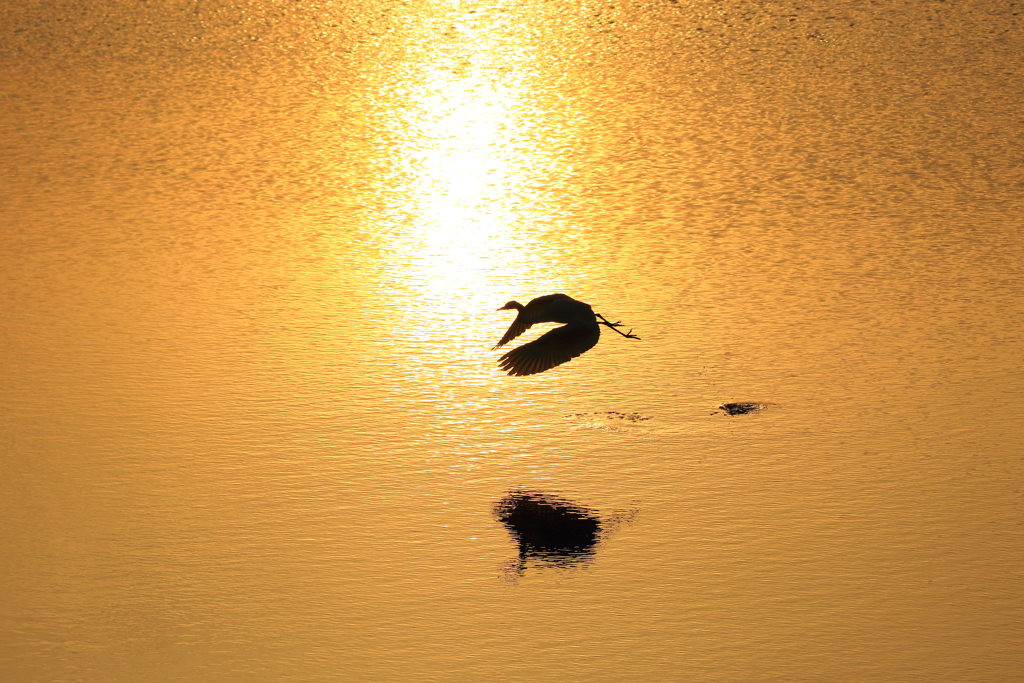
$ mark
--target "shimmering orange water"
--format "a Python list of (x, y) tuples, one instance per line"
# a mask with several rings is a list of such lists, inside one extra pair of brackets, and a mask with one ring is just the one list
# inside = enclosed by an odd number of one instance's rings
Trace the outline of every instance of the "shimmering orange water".
[[(713, 681), (1017, 681), (1024, 649), (1022, 343), (1022, 32), (1017, 7), (999, 2), (810, 5), (747, 3), (215, 2), (58, 4), (17, 1), (0, 10), (0, 446), (5, 472), (0, 481), (0, 664), (6, 681)], [(499, 372), (492, 347), (512, 319), (497, 306), (562, 290), (635, 329), (640, 342), (606, 333), (596, 348), (547, 374), (512, 379)], [(600, 542), (559, 560), (521, 553), (494, 505), (524, 490), (599, 518)], [(718, 407), (727, 402), (761, 403), (765, 409), (731, 417)]]

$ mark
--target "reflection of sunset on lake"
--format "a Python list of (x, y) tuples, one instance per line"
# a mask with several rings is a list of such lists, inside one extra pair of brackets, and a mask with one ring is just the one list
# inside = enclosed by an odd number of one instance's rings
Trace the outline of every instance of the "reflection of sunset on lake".
[[(415, 316), (424, 317), (423, 305), (436, 304), (435, 315), (444, 315), (457, 295), (464, 304), (496, 309), (493, 287), (496, 272), (506, 272), (505, 262), (522, 262), (524, 246), (521, 214), (512, 210), (528, 172), (524, 158), (515, 154), (515, 147), (525, 145), (522, 132), (530, 123), (523, 118), (521, 94), (514, 77), (506, 76), (497, 83), (493, 82), (493, 66), (473, 63), (475, 54), (489, 55), (482, 40), (471, 40), (453, 53), (431, 58), (430, 53), (415, 56), (426, 59), (400, 68), (395, 85), (402, 88), (388, 104), (388, 128), (395, 141), (391, 151), (396, 184), (397, 211), (406, 219), (406, 231), (400, 234), (412, 251), (407, 278), (417, 284), (410, 293)], [(482, 334), (486, 328), (477, 326), (472, 331)]]
[[(431, 681), (1014, 681), (1024, 652), (1020, 558), (1024, 473), (1020, 452), (1022, 269), (1021, 124), (1021, 20), (1009, 6), (980, 1), (875, 7), (688, 3), (270, 2), (100, 3), (51, 8), (19, 1), (0, 12), (0, 182), (0, 420), (4, 682)], [(554, 327), (544, 322), (494, 350), (517, 314), (501, 305), (564, 291), (640, 337), (626, 340), (605, 327), (598, 343), (570, 361), (521, 378), (506, 376), (498, 357)]]

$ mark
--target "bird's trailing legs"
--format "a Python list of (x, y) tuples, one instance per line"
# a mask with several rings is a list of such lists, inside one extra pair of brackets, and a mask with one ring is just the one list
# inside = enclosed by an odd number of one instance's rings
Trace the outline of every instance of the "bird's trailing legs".
[(641, 339), (637, 336), (632, 334), (632, 329), (630, 329), (628, 333), (623, 333), (619, 330), (617, 328), (624, 325), (620, 322), (615, 322), (613, 323), (609, 321), (600, 314), (595, 312), (595, 315), (601, 320), (598, 324), (607, 326), (608, 327), (619, 334), (627, 338), (636, 339)]

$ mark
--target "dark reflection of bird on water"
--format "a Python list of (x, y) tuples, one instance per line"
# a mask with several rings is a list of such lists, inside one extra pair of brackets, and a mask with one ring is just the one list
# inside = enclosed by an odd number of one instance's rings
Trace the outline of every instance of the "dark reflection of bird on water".
[(529, 562), (565, 567), (570, 567), (584, 563), (593, 556), (602, 531), (602, 522), (595, 513), (581, 506), (549, 494), (515, 489), (496, 504), (494, 511), (499, 520), (505, 525), (518, 545), (519, 553), (511, 568), (515, 574), (521, 576)]
[(499, 360), (499, 365), (511, 375), (521, 376), (539, 373), (569, 361), (594, 347), (600, 338), (600, 326), (606, 326), (626, 338), (639, 339), (631, 330), (627, 333), (619, 332), (620, 322), (610, 322), (592, 310), (591, 306), (560, 293), (534, 298), (525, 306), (516, 301), (510, 301), (497, 310), (517, 310), (518, 314), (509, 329), (494, 348), (500, 348), (535, 324), (547, 322), (565, 323), (563, 325), (547, 332), (537, 339), (504, 354)]

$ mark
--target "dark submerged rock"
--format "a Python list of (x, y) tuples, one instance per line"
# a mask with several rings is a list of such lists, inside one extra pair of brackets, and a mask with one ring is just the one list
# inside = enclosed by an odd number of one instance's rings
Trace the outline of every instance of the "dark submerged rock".
[(720, 409), (725, 411), (728, 415), (740, 415), (760, 411), (767, 407), (765, 404), (755, 403), (727, 403), (719, 406)]

